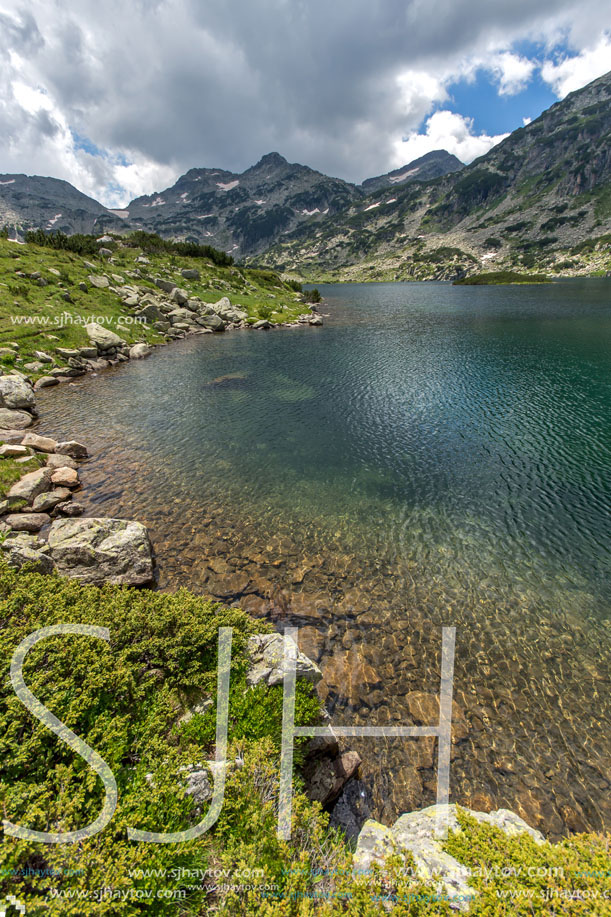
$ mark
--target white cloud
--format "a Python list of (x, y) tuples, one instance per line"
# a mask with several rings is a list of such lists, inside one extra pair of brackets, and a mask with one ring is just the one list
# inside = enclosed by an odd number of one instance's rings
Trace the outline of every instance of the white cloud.
[(611, 63), (611, 37), (605, 33), (593, 47), (587, 48), (573, 56), (564, 56), (559, 60), (546, 60), (541, 69), (543, 79), (551, 86), (559, 98), (563, 98), (569, 93), (576, 90), (609, 71)]
[(461, 115), (447, 110), (434, 112), (427, 120), (425, 133), (412, 132), (404, 139), (394, 144), (394, 165), (399, 167), (433, 150), (444, 149), (455, 155), (462, 161), (467, 163), (484, 154), (508, 135), (505, 134), (493, 136), (483, 133), (477, 134), (473, 133), (473, 119)]
[[(502, 96), (517, 93), (529, 82), (537, 64), (514, 50), (518, 41), (549, 42), (548, 58), (559, 35), (576, 52), (573, 58), (547, 61), (543, 76), (562, 94), (606, 70), (610, 49), (606, 38), (593, 47), (592, 36), (608, 25), (611, 0), (413, 0), (333, 0), (233, 0), (137, 0), (127, 4), (122, 0), (0, 0), (0, 172), (47, 173), (67, 180), (108, 205), (119, 206), (134, 196), (161, 190), (194, 165), (241, 171), (275, 148), (289, 159), (354, 181), (385, 172), (435, 147), (445, 147), (465, 161), (482, 154), (501, 138), (476, 132), (471, 111), (455, 114), (445, 111), (452, 82), (486, 71)], [(85, 150), (75, 137), (88, 138)]]
[(524, 90), (528, 84), (536, 67), (536, 62), (511, 52), (506, 51), (494, 55), (487, 64), (487, 68), (491, 71), (499, 86), (499, 95), (513, 95)]

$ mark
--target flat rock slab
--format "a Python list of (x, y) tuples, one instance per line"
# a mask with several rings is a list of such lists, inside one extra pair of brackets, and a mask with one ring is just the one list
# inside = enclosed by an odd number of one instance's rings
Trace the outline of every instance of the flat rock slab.
[(53, 438), (42, 436), (32, 432), (27, 432), (22, 440), (22, 445), (31, 447), (38, 451), (48, 453), (54, 453), (58, 443)]
[(41, 389), (54, 386), (59, 384), (59, 379), (49, 376), (43, 376), (38, 379), (34, 385), (34, 391), (37, 391)]
[(147, 529), (139, 522), (107, 518), (88, 518), (84, 519), (61, 519), (53, 522), (48, 539), (51, 555), (59, 573), (86, 583), (99, 585), (106, 583), (125, 585), (141, 585), (151, 583), (154, 577), (154, 566), (152, 549)]
[(21, 444), (24, 434), (23, 432), (18, 430), (12, 429), (0, 429), (0, 441), (7, 444)]
[(47, 467), (54, 470), (65, 467), (74, 469), (78, 469), (78, 462), (70, 456), (65, 454), (49, 454), (47, 460)]
[(51, 522), (50, 516), (45, 513), (33, 513), (20, 513), (10, 514), (4, 517), (3, 521), (14, 531), (21, 532), (37, 532), (45, 525)]
[(16, 458), (28, 455), (28, 450), (25, 446), (17, 444), (5, 444), (0, 447), (0, 457), (5, 458)]
[(9, 489), (7, 495), (8, 499), (15, 498), (23, 499), (30, 503), (40, 494), (48, 491), (52, 489), (51, 478), (51, 471), (47, 468), (42, 468), (25, 475)]
[(104, 275), (89, 275), (88, 278), (89, 282), (95, 287), (100, 289), (107, 288), (110, 284), (109, 279)]

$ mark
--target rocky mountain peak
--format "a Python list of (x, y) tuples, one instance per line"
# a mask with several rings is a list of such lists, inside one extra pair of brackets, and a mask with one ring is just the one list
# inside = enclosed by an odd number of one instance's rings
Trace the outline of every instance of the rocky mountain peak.
[(287, 165), (288, 161), (282, 155), (277, 152), (271, 152), (264, 155), (253, 168), (254, 169), (265, 167), (275, 167)]

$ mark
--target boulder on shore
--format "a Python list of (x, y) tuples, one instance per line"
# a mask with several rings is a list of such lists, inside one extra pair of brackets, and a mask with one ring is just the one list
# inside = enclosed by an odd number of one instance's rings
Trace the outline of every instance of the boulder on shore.
[(24, 446), (30, 447), (38, 451), (46, 453), (54, 453), (57, 445), (56, 441), (49, 437), (42, 436), (31, 432), (27, 432), (22, 440), (22, 445)]
[(0, 427), (12, 430), (22, 430), (32, 425), (33, 421), (32, 415), (24, 411), (4, 408), (0, 408)]
[(28, 513), (16, 513), (5, 516), (3, 520), (13, 531), (22, 532), (38, 532), (42, 527), (51, 522), (50, 517), (47, 513), (30, 512)]
[(125, 585), (144, 585), (152, 582), (154, 578), (154, 565), (152, 548), (147, 529), (139, 522), (108, 518), (66, 519), (54, 520), (49, 533), (48, 542), (53, 560), (59, 573), (82, 582), (99, 585), (106, 583)]
[(151, 348), (145, 343), (141, 342), (136, 344), (132, 346), (129, 352), (130, 359), (141, 359), (151, 354)]
[(31, 386), (23, 379), (17, 376), (5, 376), (0, 379), (0, 407), (13, 410), (23, 410), (35, 414), (36, 412), (36, 402), (35, 395)]
[(215, 332), (221, 332), (225, 330), (225, 323), (219, 315), (213, 314), (205, 314), (200, 316), (198, 322), (202, 327), (207, 328)]
[(42, 468), (24, 475), (20, 480), (11, 486), (7, 493), (9, 499), (22, 499), (31, 504), (39, 494), (44, 493), (52, 489), (51, 478), (51, 469), (47, 468)]
[[(284, 636), (279, 633), (263, 635), (259, 634), (250, 637), (248, 643), (248, 653), (250, 657), (250, 666), (246, 677), (248, 685), (255, 685), (263, 680), (269, 687), (283, 682), (284, 674)], [(296, 644), (289, 638), (296, 656), (296, 675), (298, 679), (302, 679), (315, 684), (322, 678), (322, 673), (316, 664), (297, 649)]]
[(80, 483), (78, 471), (68, 466), (62, 466), (52, 471), (51, 480), (52, 484), (64, 488), (70, 488), (77, 487)]
[(84, 445), (76, 441), (64, 441), (57, 444), (56, 449), (56, 454), (61, 455), (67, 455), (75, 459), (82, 459), (87, 458), (88, 454), (87, 449)]
[(93, 322), (85, 325), (85, 330), (89, 338), (99, 351), (103, 351), (122, 346), (124, 343), (123, 339), (113, 332), (97, 323)]
[(361, 759), (356, 751), (347, 751), (335, 757), (325, 756), (307, 761), (304, 770), (308, 796), (311, 800), (320, 802), (324, 808), (332, 804), (337, 798), (347, 782), (353, 777), (361, 763)]

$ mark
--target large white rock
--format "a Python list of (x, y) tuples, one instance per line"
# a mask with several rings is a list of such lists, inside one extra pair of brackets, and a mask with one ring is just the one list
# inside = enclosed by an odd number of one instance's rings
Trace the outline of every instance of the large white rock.
[[(372, 820), (367, 820), (360, 832), (353, 860), (354, 873), (368, 873), (374, 864), (383, 866), (386, 858), (397, 849), (411, 852), (413, 856), (418, 877), (425, 881), (434, 883), (440, 891), (455, 902), (455, 906), (466, 909), (475, 891), (468, 883), (471, 871), (443, 849), (444, 832), (446, 825), (451, 831), (460, 832), (461, 828), (456, 814), (457, 808), (455, 804), (430, 807), (401, 815), (391, 828)], [(511, 837), (525, 832), (537, 843), (544, 843), (544, 837), (513, 812), (503, 808), (487, 814), (466, 809), (466, 813), (482, 823), (498, 827)]]
[(150, 355), (151, 349), (148, 344), (141, 342), (131, 347), (129, 353), (130, 359), (140, 359)]
[(109, 279), (104, 275), (89, 275), (88, 279), (91, 284), (95, 287), (101, 289), (109, 287), (110, 283)]
[(108, 329), (97, 323), (90, 323), (85, 326), (85, 330), (90, 340), (95, 344), (98, 349), (102, 351), (121, 346), (124, 342), (118, 335)]
[(139, 522), (107, 518), (87, 518), (83, 519), (60, 519), (52, 524), (48, 539), (51, 555), (59, 573), (86, 583), (100, 585), (104, 583), (131, 585), (140, 585), (152, 582), (154, 575), (154, 567), (152, 549), (147, 529)]

